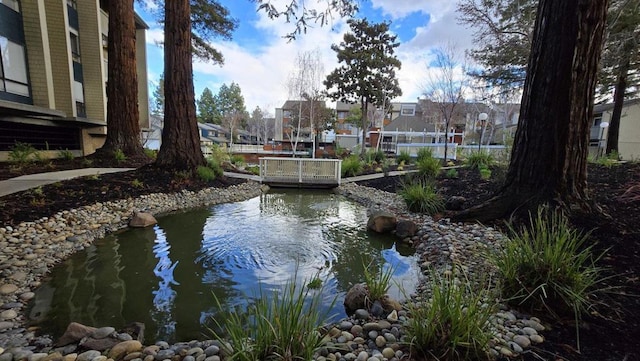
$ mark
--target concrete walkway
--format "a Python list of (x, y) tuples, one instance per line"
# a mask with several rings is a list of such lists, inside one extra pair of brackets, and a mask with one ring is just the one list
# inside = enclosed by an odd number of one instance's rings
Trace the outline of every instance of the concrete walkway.
[(136, 169), (134, 168), (84, 168), (80, 169), (43, 173), (26, 175), (17, 177), (2, 181), (0, 181), (0, 197), (11, 194), (64, 180), (85, 176), (128, 171)]

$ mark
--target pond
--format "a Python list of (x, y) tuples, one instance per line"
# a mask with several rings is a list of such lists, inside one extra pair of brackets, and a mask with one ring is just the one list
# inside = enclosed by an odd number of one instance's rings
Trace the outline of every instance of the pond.
[[(396, 237), (366, 231), (367, 213), (366, 208), (341, 196), (325, 191), (273, 190), (268, 193), (246, 201), (219, 205), (166, 216), (158, 219), (157, 226), (144, 229), (130, 229), (108, 236), (69, 258), (54, 268), (50, 276), (37, 291), (28, 313), (31, 322), (55, 337), (59, 337), (71, 321), (97, 327), (112, 326), (118, 329), (135, 321), (145, 323), (145, 338), (147, 343), (162, 339), (171, 342), (211, 338), (206, 329), (212, 318), (235, 306), (246, 304), (251, 297), (270, 293), (295, 279), (299, 283), (318, 277), (323, 281), (322, 294), (325, 309), (338, 319), (345, 316), (343, 304), (344, 296), (353, 283), (364, 282), (363, 269), (366, 265), (377, 269), (393, 266), (394, 280), (390, 293), (397, 300), (415, 290), (420, 273), (412, 248), (396, 243)], [(216, 297), (226, 310), (217, 309)]]

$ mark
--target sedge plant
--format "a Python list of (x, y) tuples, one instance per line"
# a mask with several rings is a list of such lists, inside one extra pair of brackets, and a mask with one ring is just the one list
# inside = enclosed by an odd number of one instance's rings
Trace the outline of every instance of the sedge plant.
[(489, 168), (495, 164), (495, 160), (492, 154), (484, 151), (479, 151), (471, 153), (466, 159), (465, 164), (470, 168), (475, 168), (479, 169), (484, 168)]
[(365, 283), (367, 286), (370, 300), (373, 301), (382, 299), (387, 293), (390, 287), (392, 277), (395, 271), (395, 268), (390, 266), (384, 267), (380, 270), (371, 262), (367, 265), (363, 265)]
[(363, 168), (362, 163), (357, 155), (352, 155), (342, 160), (341, 169), (341, 173), (343, 177), (347, 177), (354, 176), (362, 172)]
[(436, 192), (434, 188), (430, 183), (421, 181), (405, 183), (400, 189), (399, 194), (402, 197), (410, 211), (432, 215), (440, 212), (445, 209), (445, 202), (441, 195)]

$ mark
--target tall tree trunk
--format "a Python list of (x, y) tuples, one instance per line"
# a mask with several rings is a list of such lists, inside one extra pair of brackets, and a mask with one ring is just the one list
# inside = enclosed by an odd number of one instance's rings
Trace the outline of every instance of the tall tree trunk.
[(144, 154), (139, 135), (140, 135), (136, 65), (136, 45), (133, 0), (108, 1), (109, 19), (108, 23), (109, 33), (108, 45), (107, 124), (108, 128), (105, 143), (97, 154), (112, 158), (114, 151), (121, 150), (126, 156), (140, 156)]
[(155, 163), (160, 167), (173, 169), (194, 170), (197, 166), (206, 164), (200, 146), (200, 139), (197, 125), (192, 68), (191, 35), (190, 4), (189, 0), (174, 0), (165, 2), (165, 41), (164, 48), (165, 100), (164, 127), (162, 135), (162, 143)]
[(628, 56), (623, 61), (623, 63), (619, 70), (618, 78), (616, 84), (614, 92), (614, 103), (613, 112), (611, 117), (607, 135), (606, 150), (606, 154), (610, 154), (613, 152), (618, 152), (619, 134), (620, 123), (627, 84), (628, 68), (629, 70), (630, 60)]
[(594, 94), (607, 12), (608, 0), (540, 0), (525, 83), (520, 116), (509, 167), (503, 187), (497, 195), (485, 203), (462, 212), (454, 218), (460, 219), (475, 219), (484, 221), (503, 217), (516, 210), (534, 209), (540, 203), (571, 204), (586, 204), (586, 160), (588, 152), (589, 134), (593, 111)]

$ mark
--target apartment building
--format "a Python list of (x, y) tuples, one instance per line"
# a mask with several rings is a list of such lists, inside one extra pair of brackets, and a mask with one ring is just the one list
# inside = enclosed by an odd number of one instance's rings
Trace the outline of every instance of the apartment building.
[[(106, 133), (106, 90), (108, 55), (107, 50), (108, 28), (107, 0), (0, 0), (0, 160), (6, 160), (10, 149), (18, 142), (29, 143), (44, 154), (53, 157), (62, 149), (72, 150), (76, 155), (89, 155), (104, 144)], [(136, 15), (136, 41), (138, 96), (141, 128), (149, 128), (149, 119), (145, 40), (145, 33), (148, 27), (141, 18)]]

